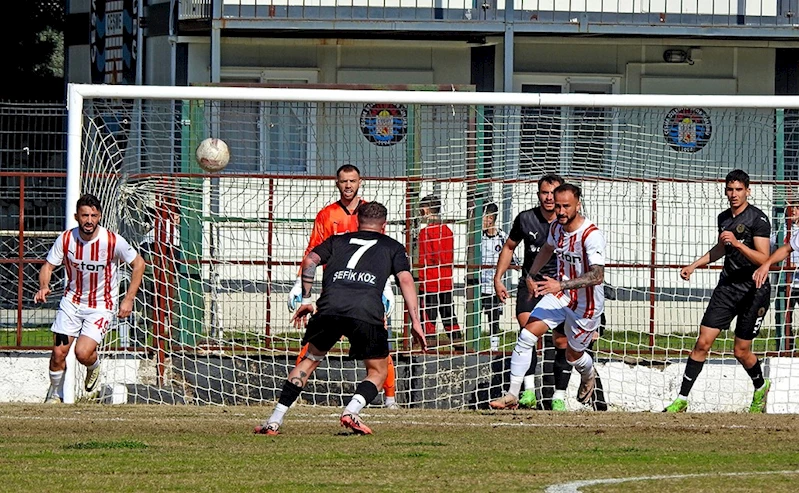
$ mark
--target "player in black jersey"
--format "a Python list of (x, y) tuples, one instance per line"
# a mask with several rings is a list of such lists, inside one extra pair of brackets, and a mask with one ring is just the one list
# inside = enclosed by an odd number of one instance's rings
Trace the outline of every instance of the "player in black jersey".
[[(540, 248), (545, 245), (550, 224), (555, 218), (554, 190), (564, 182), (563, 178), (555, 174), (548, 174), (541, 177), (538, 182), (538, 192), (539, 206), (520, 212), (515, 219), (511, 230), (498, 259), (494, 280), (496, 296), (504, 303), (509, 295), (502, 278), (510, 265), (515, 248), (522, 242), (524, 243), (524, 254), (522, 272), (528, 272)], [(572, 369), (566, 359), (566, 338), (562, 339), (561, 347), (555, 347), (554, 361), (550, 363), (545, 356), (544, 380), (542, 390), (542, 407), (546, 409), (565, 411), (565, 395)], [(516, 300), (516, 314), (519, 325), (522, 329), (526, 325), (530, 314), (541, 298), (533, 296), (529, 291), (525, 282), (519, 282)], [(524, 378), (524, 390), (519, 400), (520, 407), (536, 408), (535, 379), (535, 368), (537, 364), (537, 355), (534, 351), (532, 363)], [(541, 270), (540, 274), (555, 278), (557, 263), (555, 255)], [(551, 337), (547, 337), (547, 346), (552, 346)], [(562, 325), (554, 330), (563, 331)], [(545, 354), (552, 351), (545, 348)]]
[(755, 391), (749, 412), (764, 413), (770, 380), (764, 379), (760, 362), (751, 349), (752, 341), (757, 335), (770, 303), (770, 285), (767, 279), (759, 289), (752, 278), (756, 269), (768, 260), (770, 249), (770, 223), (768, 217), (758, 208), (748, 203), (750, 181), (748, 174), (736, 168), (725, 177), (725, 194), (731, 207), (718, 216), (719, 237), (717, 244), (703, 256), (681, 270), (680, 275), (687, 282), (695, 269), (724, 257), (723, 271), (703, 317), (697, 341), (688, 359), (679, 395), (663, 412), (684, 412), (688, 406), (687, 397), (702, 368), (713, 343), (721, 331), (729, 328), (733, 319), (737, 316), (734, 345), (734, 355), (753, 381)]
[[(255, 429), (255, 433), (276, 435), (288, 409), (297, 398), (311, 374), (341, 337), (346, 335), (350, 344), (349, 356), (363, 360), (367, 371), (366, 379), (359, 383), (353, 396), (342, 413), (341, 424), (359, 434), (371, 434), (372, 430), (359, 419), (359, 411), (378, 396), (378, 388), (383, 385), (387, 374), (388, 336), (384, 324), (384, 309), (382, 293), (388, 277), (394, 275), (400, 287), (412, 324), (412, 337), (422, 350), (426, 350), (425, 338), (419, 319), (416, 288), (410, 272), (410, 264), (404, 247), (397, 241), (381, 233), (386, 224), (387, 210), (382, 204), (371, 202), (360, 206), (358, 232), (332, 236), (313, 249), (302, 261), (301, 276), (303, 284), (302, 303), (293, 317), (296, 326), (303, 325), (307, 316), (311, 314), (302, 343), (309, 344), (305, 357), (292, 370), (283, 386), (279, 401), (271, 417)], [(319, 265), (325, 265), (322, 287), (315, 314), (310, 295), (315, 272)]]

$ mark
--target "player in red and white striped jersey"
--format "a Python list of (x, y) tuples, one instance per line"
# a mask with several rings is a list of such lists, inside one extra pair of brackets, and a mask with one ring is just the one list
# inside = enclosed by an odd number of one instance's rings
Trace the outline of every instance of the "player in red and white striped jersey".
[[(45, 402), (61, 402), (63, 395), (61, 387), (69, 348), (76, 339), (75, 352), (76, 359), (88, 368), (85, 384), (87, 393), (93, 391), (98, 381), (100, 363), (97, 350), (114, 317), (125, 318), (131, 314), (135, 297), (142, 280), (145, 267), (144, 260), (123, 237), (108, 230), (99, 225), (102, 215), (101, 205), (98, 199), (92, 195), (86, 194), (77, 201), (75, 218), (80, 226), (63, 232), (56, 240), (50, 250), (39, 274), (39, 290), (34, 297), (35, 303), (44, 302), (51, 291), (49, 286), (52, 273), (60, 264), (65, 266), (67, 277), (67, 286), (51, 329), (55, 335), (55, 342), (49, 364), (51, 385)], [(119, 276), (118, 263), (121, 259), (132, 266), (131, 282), (125, 296), (117, 308)]]
[[(493, 409), (517, 408), (519, 392), (539, 337), (563, 322), (565, 335), (553, 330), (553, 338), (567, 338), (566, 359), (582, 376), (577, 398), (582, 403), (588, 403), (594, 391), (596, 376), (592, 358), (586, 351), (599, 327), (604, 306), (604, 293), (603, 286), (606, 242), (604, 236), (595, 224), (580, 214), (581, 204), (581, 189), (574, 184), (563, 184), (555, 189), (555, 209), (557, 220), (550, 227), (547, 243), (540, 250), (531, 267), (526, 281), (530, 292), (543, 297), (530, 314), (529, 320), (522, 331), (512, 354), (510, 386), (507, 394), (490, 403)], [(553, 253), (557, 255), (557, 278), (537, 275), (539, 271), (547, 262)], [(553, 400), (566, 397), (553, 395)]]

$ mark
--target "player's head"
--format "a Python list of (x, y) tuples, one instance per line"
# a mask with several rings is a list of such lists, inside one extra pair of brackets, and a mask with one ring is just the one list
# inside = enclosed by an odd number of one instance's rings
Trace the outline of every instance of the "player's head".
[(489, 203), (485, 205), (484, 209), (483, 220), (482, 218), (483, 229), (487, 229), (491, 227), (496, 223), (496, 219), (498, 214), (498, 206), (494, 203)]
[(382, 232), (386, 224), (387, 216), (387, 210), (385, 206), (378, 202), (369, 202), (359, 206), (358, 214), (359, 230), (365, 230)]
[(359, 188), (361, 184), (360, 170), (356, 166), (349, 164), (345, 164), (338, 168), (336, 175), (336, 185), (340, 193), (342, 199), (347, 200), (353, 200), (358, 194)]
[(744, 171), (739, 169), (735, 169), (728, 173), (725, 179), (725, 194), (729, 202), (730, 208), (737, 208), (743, 206), (747, 203), (750, 191), (749, 187), (750, 183), (749, 175)]
[(555, 207), (554, 196), (553, 191), (559, 186), (566, 182), (564, 180), (561, 176), (551, 173), (542, 176), (538, 182), (538, 196), (540, 207), (547, 212), (552, 212)]
[(76, 204), (76, 209), (75, 218), (79, 226), (79, 230), (84, 236), (91, 237), (95, 232), (102, 217), (102, 207), (98, 198), (90, 194), (85, 194), (79, 198)]
[(438, 216), (441, 211), (441, 202), (439, 198), (435, 195), (431, 195), (425, 197), (420, 200), (419, 205), (420, 213), (423, 217), (427, 217)]
[(564, 183), (556, 188), (554, 191), (555, 211), (558, 223), (565, 226), (573, 222), (579, 215), (581, 208), (581, 191), (580, 187), (569, 183)]

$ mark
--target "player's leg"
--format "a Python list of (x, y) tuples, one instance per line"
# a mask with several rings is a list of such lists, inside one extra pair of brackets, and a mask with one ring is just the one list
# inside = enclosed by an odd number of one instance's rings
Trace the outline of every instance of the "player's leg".
[(430, 336), (435, 340), (436, 330), (436, 323), (438, 311), (438, 293), (424, 293), (423, 302), (424, 326), (426, 336)]
[[(533, 297), (529, 292), (525, 282), (520, 282), (518, 285), (516, 303), (516, 317), (519, 325), (521, 331), (530, 319), (530, 315), (541, 297)], [(535, 381), (535, 373), (537, 365), (537, 346), (532, 354), (530, 365), (524, 375), (523, 380), (524, 391), (521, 395), (519, 401), (520, 406), (528, 408), (534, 408), (537, 404)]]
[(552, 373), (554, 382), (554, 390), (551, 403), (551, 410), (556, 411), (566, 411), (566, 393), (573, 368), (567, 359), (566, 353), (568, 345), (568, 339), (565, 332), (564, 324), (561, 324), (552, 330), (552, 339), (555, 350)]
[(743, 297), (728, 285), (719, 284), (714, 291), (701, 322), (699, 335), (694, 347), (689, 355), (678, 396), (674, 401), (665, 408), (663, 412), (686, 412), (688, 405), (688, 396), (695, 382), (702, 370), (706, 359), (713, 343), (722, 330), (728, 329), (731, 322), (738, 310), (736, 305), (741, 302)]
[[(607, 411), (608, 407), (601, 379), (599, 374), (597, 371), (596, 378), (596, 385), (592, 401), (592, 406), (595, 411)], [(596, 358), (594, 350), (594, 344), (603, 334), (606, 327), (606, 317), (603, 311), (601, 316), (599, 329), (594, 333), (594, 337), (587, 350), (588, 352), (596, 363)]]
[(308, 322), (302, 344), (307, 348), (302, 358), (290, 372), (282, 387), (278, 402), (269, 419), (254, 428), (254, 434), (278, 435), (285, 415), (293, 403), (298, 399), (303, 388), (310, 376), (323, 360), (328, 351), (332, 348), (342, 335), (341, 327), (338, 323), (338, 319), (334, 317), (328, 317), (313, 315)]
[(97, 350), (102, 343), (105, 334), (110, 326), (115, 314), (109, 311), (101, 310), (91, 310), (84, 308), (79, 311), (83, 314), (81, 334), (78, 338), (75, 344), (75, 355), (78, 362), (86, 366), (86, 375), (84, 386), (86, 392), (93, 392), (98, 384), (100, 376), (100, 359)]
[(562, 308), (566, 315), (565, 328), (567, 342), (566, 351), (566, 358), (569, 364), (580, 374), (581, 380), (576, 399), (583, 404), (587, 404), (592, 397), (595, 389), (596, 373), (592, 356), (586, 351), (593, 339), (594, 333), (600, 327), (600, 315), (590, 318), (579, 318), (570, 308)]
[(454, 343), (462, 343), (463, 339), (463, 334), (457, 320), (457, 318), (454, 312), (453, 295), (453, 291), (446, 291), (438, 293), (439, 310), (444, 328), (447, 334), (449, 334)]
[(346, 406), (340, 418), (341, 425), (358, 434), (372, 434), (372, 430), (360, 419), (359, 415), (362, 409), (376, 398), (378, 394), (378, 388), (385, 382), (388, 371), (388, 358), (389, 354), (387, 333), (382, 326), (369, 324), (365, 322), (354, 320), (354, 329), (349, 339), (351, 345), (349, 355), (355, 359), (362, 359), (367, 370), (366, 378), (358, 384), (354, 394)]
[(50, 383), (45, 400), (46, 403), (61, 403), (63, 399), (63, 379), (66, 368), (66, 359), (70, 348), (74, 341), (80, 333), (81, 321), (78, 317), (78, 306), (67, 299), (62, 298), (54, 321), (50, 329), (54, 334), (54, 344), (49, 363), (49, 373)]
[(753, 398), (748, 412), (755, 413), (765, 413), (767, 396), (770, 386), (770, 380), (764, 378), (760, 360), (751, 350), (752, 342), (759, 332), (763, 320), (770, 304), (770, 287), (767, 283), (759, 289), (752, 288), (750, 295), (741, 304), (735, 331), (734, 354), (737, 360), (744, 368), (752, 380), (754, 388)]
[(547, 295), (538, 304), (531, 314), (529, 320), (524, 329), (521, 330), (517, 343), (511, 355), (510, 374), (510, 384), (507, 395), (490, 402), (490, 406), (495, 409), (512, 409), (518, 406), (518, 399), (525, 374), (529, 370), (534, 354), (537, 350), (537, 340), (550, 329), (563, 322), (564, 313), (560, 309), (560, 303), (551, 295)]
[(386, 359), (387, 367), (387, 375), (383, 384), (383, 388), (385, 395), (385, 406), (389, 409), (399, 409), (399, 406), (396, 402), (395, 396), (396, 394), (396, 373), (393, 359), (390, 354)]

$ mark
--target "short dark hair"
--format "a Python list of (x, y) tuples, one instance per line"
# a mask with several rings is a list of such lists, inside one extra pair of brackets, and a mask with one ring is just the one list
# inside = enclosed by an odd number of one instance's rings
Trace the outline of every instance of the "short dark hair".
[(359, 176), (360, 178), (360, 171), (358, 167), (354, 165), (350, 164), (344, 164), (337, 169), (336, 174), (336, 176), (337, 180), (341, 172), (356, 172)]
[(498, 212), (498, 205), (492, 202), (491, 203), (487, 203), (484, 207), (484, 215), (496, 215)]
[(370, 222), (382, 222), (386, 220), (387, 216), (387, 208), (382, 204), (378, 202), (369, 202), (361, 205), (358, 209), (358, 217), (359, 221)]
[(578, 201), (581, 200), (581, 189), (579, 186), (569, 183), (563, 183), (554, 190), (554, 195), (563, 192), (571, 192), (575, 197)]
[(740, 169), (735, 169), (728, 173), (725, 179), (725, 185), (735, 181), (738, 181), (744, 184), (746, 188), (749, 188), (750, 182), (750, 178), (748, 174), (744, 171)]
[(559, 186), (565, 183), (565, 181), (559, 174), (549, 173), (544, 175), (539, 179), (538, 184), (539, 190), (541, 186), (544, 182), (545, 183), (553, 184), (557, 182)]
[(429, 195), (420, 200), (419, 208), (425, 208), (429, 209), (431, 213), (435, 214), (439, 214), (441, 210), (441, 201), (437, 196), (433, 195)]
[(100, 202), (98, 198), (91, 194), (83, 194), (78, 200), (76, 204), (76, 210), (84, 206), (95, 208), (100, 212), (102, 212), (102, 207)]

